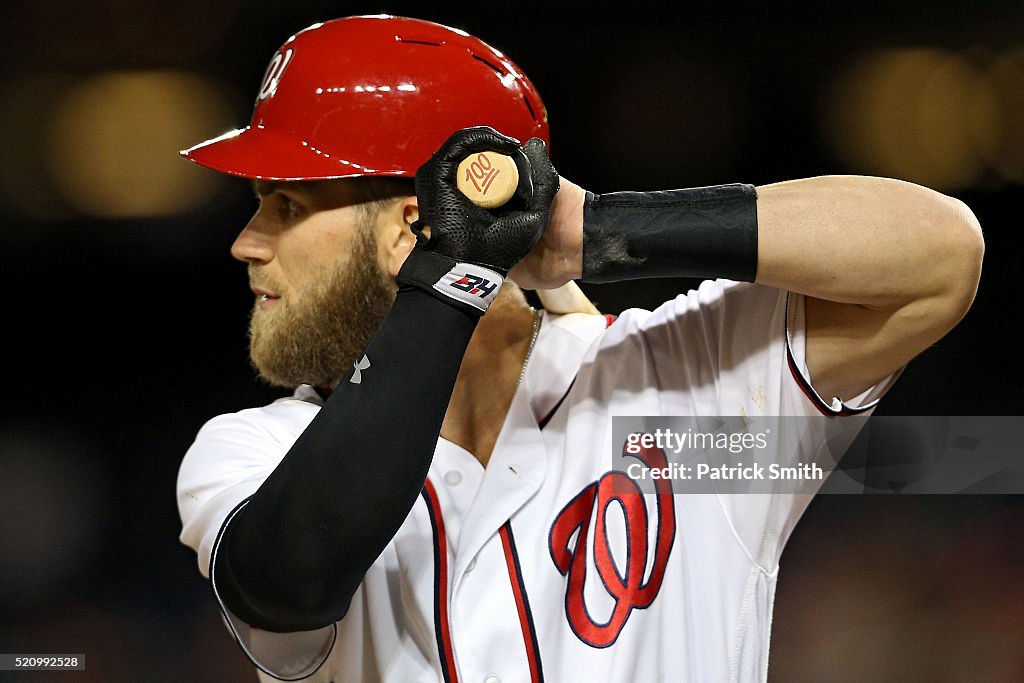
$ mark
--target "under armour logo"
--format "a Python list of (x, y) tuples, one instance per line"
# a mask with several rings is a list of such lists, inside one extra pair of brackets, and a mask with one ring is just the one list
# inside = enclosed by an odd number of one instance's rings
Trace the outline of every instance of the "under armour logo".
[(361, 371), (369, 368), (371, 364), (366, 355), (364, 355), (362, 359), (355, 363), (353, 363), (354, 373), (350, 379), (350, 383), (361, 384)]
[(293, 49), (289, 48), (285, 53), (277, 53), (269, 65), (259, 92), (258, 100), (262, 101), (274, 95), (278, 87), (281, 77), (293, 54)]

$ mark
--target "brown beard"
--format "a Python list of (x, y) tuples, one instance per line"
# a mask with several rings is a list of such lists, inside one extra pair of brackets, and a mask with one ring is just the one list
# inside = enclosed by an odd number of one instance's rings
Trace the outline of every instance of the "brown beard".
[(379, 264), (373, 231), (367, 226), (359, 226), (360, 234), (347, 256), (333, 266), (297, 304), (280, 298), (276, 310), (264, 311), (255, 306), (250, 319), (250, 357), (261, 378), (272, 385), (289, 388), (304, 384), (331, 388), (359, 357), (388, 312), (397, 290), (394, 280), (388, 277)]

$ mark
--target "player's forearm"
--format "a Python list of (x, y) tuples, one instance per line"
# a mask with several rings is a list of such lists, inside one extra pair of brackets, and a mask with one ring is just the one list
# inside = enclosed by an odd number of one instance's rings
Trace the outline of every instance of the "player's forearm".
[(881, 309), (896, 309), (914, 301), (939, 301), (967, 309), (976, 288), (984, 248), (980, 228), (972, 212), (962, 202), (917, 185), (890, 179), (854, 176), (831, 176), (791, 181), (758, 188), (757, 211), (758, 233), (757, 282), (823, 299)]
[(972, 299), (980, 270), (983, 242), (977, 220), (962, 202), (914, 184), (889, 179), (849, 176), (833, 176), (792, 181), (758, 188), (744, 184), (654, 192), (625, 192), (586, 196), (582, 212), (565, 211), (568, 221), (583, 225), (578, 250), (583, 280), (598, 282), (659, 277), (720, 278), (753, 281), (831, 301), (893, 311), (912, 302), (930, 302), (945, 310), (964, 312)]
[(366, 571), (398, 530), (422, 489), (458, 370), (478, 318), (417, 290), (401, 291), (386, 319), (365, 351), (371, 365), (361, 371), (359, 384), (344, 378), (319, 413), (270, 476), (228, 526), (216, 556), (213, 576), (222, 599), (231, 611), (251, 625), (274, 631), (312, 630), (341, 618)]

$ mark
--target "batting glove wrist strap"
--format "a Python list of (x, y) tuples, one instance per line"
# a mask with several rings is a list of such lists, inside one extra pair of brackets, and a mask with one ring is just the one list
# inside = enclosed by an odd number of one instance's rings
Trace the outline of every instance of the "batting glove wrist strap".
[(482, 316), (497, 295), (503, 282), (503, 276), (496, 271), (477, 264), (463, 262), (432, 252), (415, 249), (406, 260), (395, 279), (401, 287), (411, 286), (421, 289), (445, 302), (473, 315)]
[(756, 190), (753, 185), (731, 184), (717, 186), (654, 192), (621, 192), (598, 195), (587, 193), (584, 209), (583, 280), (596, 283), (634, 279), (666, 277), (722, 278), (752, 282), (756, 279), (757, 261), (757, 231)]

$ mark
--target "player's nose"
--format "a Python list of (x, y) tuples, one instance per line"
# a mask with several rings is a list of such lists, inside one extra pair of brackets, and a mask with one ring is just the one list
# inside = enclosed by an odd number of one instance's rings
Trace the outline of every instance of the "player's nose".
[(274, 258), (273, 237), (270, 233), (259, 229), (258, 214), (249, 221), (232, 244), (231, 253), (234, 258), (250, 264), (266, 264)]

